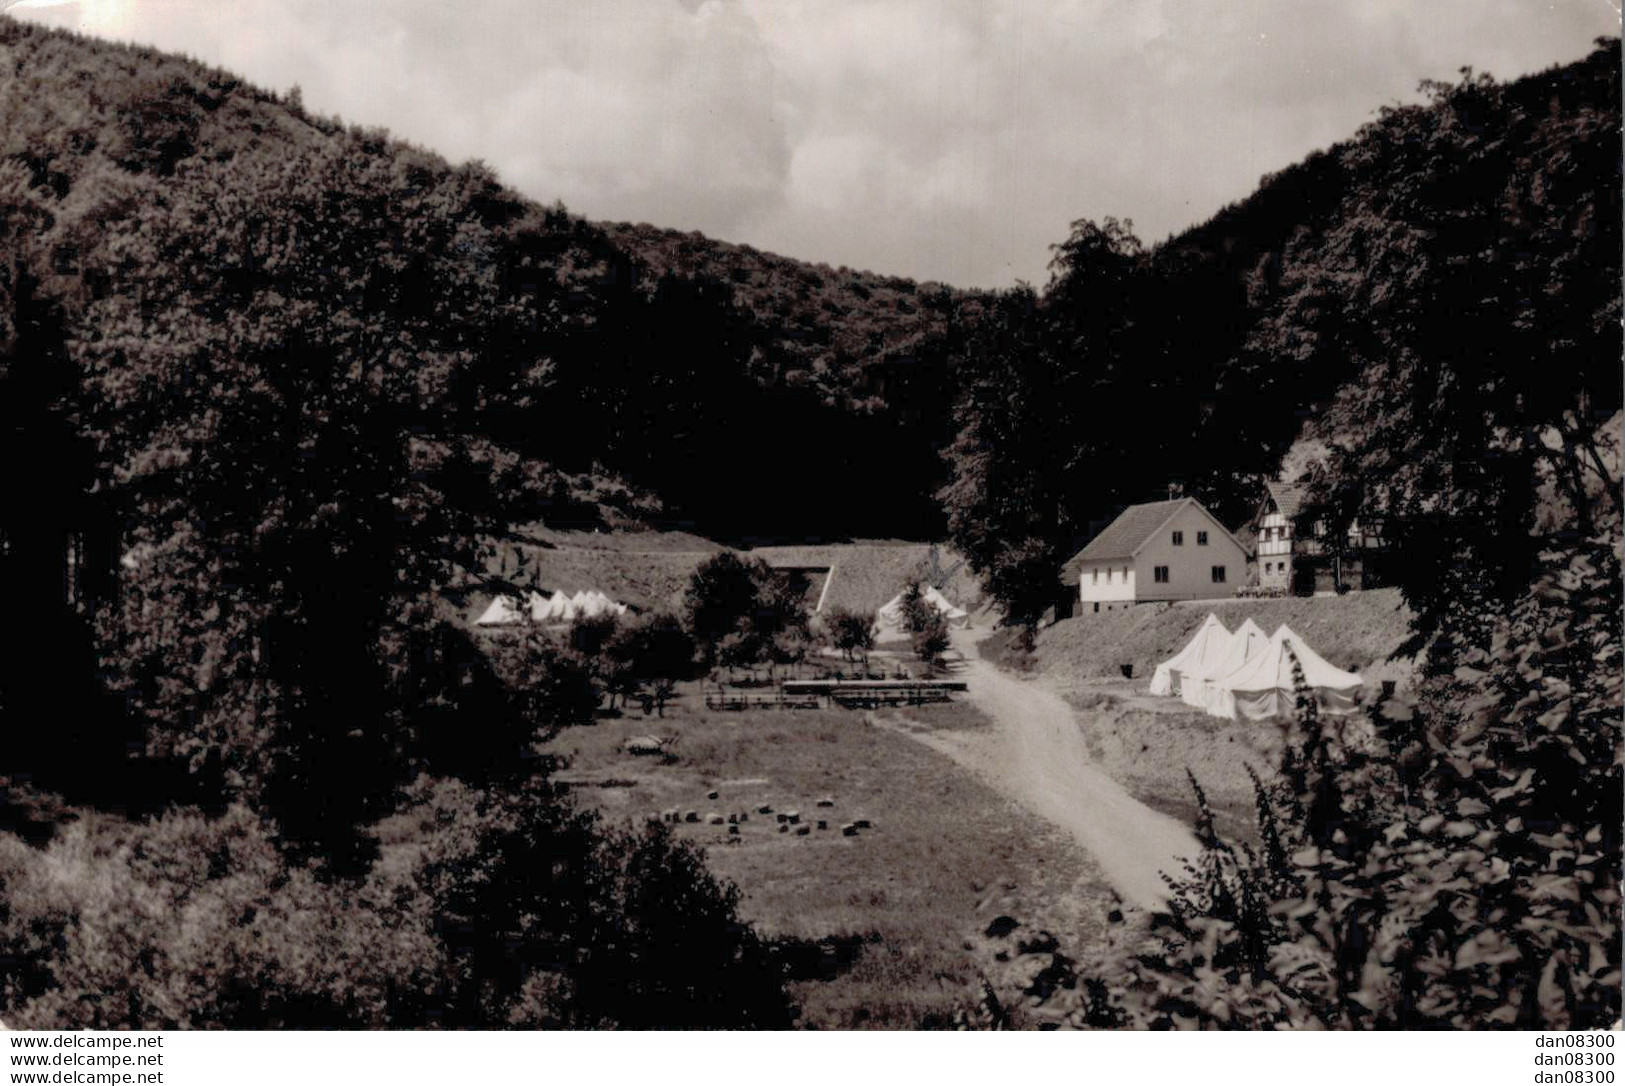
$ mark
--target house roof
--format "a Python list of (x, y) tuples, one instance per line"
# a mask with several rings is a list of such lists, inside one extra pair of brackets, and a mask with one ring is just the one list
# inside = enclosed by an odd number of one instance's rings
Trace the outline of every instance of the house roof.
[(1301, 485), (1275, 480), (1264, 483), (1270, 498), (1274, 502), (1279, 512), (1289, 520), (1296, 518), (1302, 509), (1307, 489)]
[(1075, 583), (1083, 562), (1131, 557), (1153, 534), (1187, 503), (1195, 504), (1193, 499), (1181, 498), (1129, 506), (1063, 567), (1061, 573), (1063, 583)]
[(1207, 516), (1217, 528), (1245, 551), (1245, 546), (1209, 511), (1193, 498), (1183, 498), (1141, 504), (1128, 507), (1078, 553), (1062, 567), (1060, 578), (1064, 584), (1077, 584), (1082, 565), (1087, 562), (1131, 558), (1186, 505), (1193, 506)]

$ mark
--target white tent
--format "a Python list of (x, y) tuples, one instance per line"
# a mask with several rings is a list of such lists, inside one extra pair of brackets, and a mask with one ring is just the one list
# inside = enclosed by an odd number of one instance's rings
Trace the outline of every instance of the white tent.
[(579, 590), (572, 596), (562, 591), (556, 592), (538, 619), (551, 624), (570, 623), (580, 618), (597, 617), (605, 614), (624, 615), (630, 609), (624, 604), (620, 603), (598, 590)]
[(1191, 640), (1175, 655), (1156, 666), (1149, 692), (1155, 695), (1167, 695), (1181, 693), (1183, 675), (1195, 672), (1219, 659), (1228, 649), (1230, 633), (1216, 615), (1210, 612)]
[[(1251, 659), (1270, 642), (1270, 636), (1249, 617), (1230, 636), (1230, 645), (1226, 652), (1204, 671), (1199, 680), (1182, 684), (1181, 696), (1188, 704), (1211, 711), (1220, 692), (1219, 680), (1235, 671)], [(1193, 674), (1190, 679), (1197, 680)]]
[(552, 604), (548, 598), (533, 590), (528, 595), (528, 609), (531, 620), (537, 622), (541, 622), (545, 620)]
[[(908, 636), (903, 622), (902, 603), (905, 595), (901, 592), (877, 612), (875, 628), (877, 639)], [(951, 626), (963, 628), (969, 624), (969, 613), (950, 602), (935, 586), (927, 586), (921, 591), (922, 599), (941, 614)]]
[(1268, 720), (1292, 715), (1296, 709), (1296, 696), (1291, 657), (1296, 656), (1302, 668), (1305, 682), (1323, 712), (1333, 715), (1344, 715), (1355, 710), (1355, 695), (1363, 681), (1359, 675), (1339, 669), (1325, 660), (1284, 623), (1261, 650), (1235, 671), (1217, 679), (1218, 690), (1210, 714), (1228, 719)]
[(542, 621), (550, 624), (568, 621), (569, 613), (569, 598), (564, 592), (560, 591), (553, 594), (542, 617)]
[(969, 612), (953, 603), (934, 586), (929, 586), (924, 593), (925, 599), (933, 605), (943, 615), (950, 625), (959, 628), (966, 628), (969, 623)]
[(511, 625), (524, 622), (527, 616), (519, 601), (511, 597), (497, 596), (488, 607), (475, 621), (476, 625), (484, 626)]

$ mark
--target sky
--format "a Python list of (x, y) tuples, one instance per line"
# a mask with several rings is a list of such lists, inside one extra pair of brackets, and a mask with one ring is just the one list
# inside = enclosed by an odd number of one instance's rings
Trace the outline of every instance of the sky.
[(1595, 37), (1620, 33), (1616, 0), (460, 0), (8, 0), (14, 17), (185, 53), (276, 91), (299, 85), (307, 110), (389, 130), (454, 160), (484, 159), (517, 191), (595, 219), (654, 223), (818, 262), (973, 287), (1047, 282), (1050, 251), (1077, 218), (1131, 218), (1141, 239), (1154, 244), (1251, 193), (1262, 177), (1352, 134), (1385, 104), (1415, 101), (1421, 78), (1454, 79), (1463, 65), (1507, 79), (1585, 56)]

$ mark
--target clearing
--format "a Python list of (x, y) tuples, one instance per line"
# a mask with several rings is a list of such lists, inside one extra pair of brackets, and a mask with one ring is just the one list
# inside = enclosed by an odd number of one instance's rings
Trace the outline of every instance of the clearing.
[[(608, 820), (637, 822), (678, 812), (673, 834), (704, 849), (709, 870), (741, 888), (743, 916), (784, 949), (806, 1025), (819, 1028), (908, 1028), (947, 1024), (955, 1012), (980, 1001), (984, 974), (1010, 1004), (1043, 956), (1021, 948), (1044, 945), (1046, 929), (1072, 948), (1103, 944), (1113, 897), (1098, 868), (1073, 836), (1036, 817), (917, 739), (988, 732), (993, 726), (974, 704), (963, 702), (876, 714), (845, 710), (708, 711), (696, 686), (685, 685), (664, 719), (633, 715), (566, 730), (549, 747), (570, 762), (559, 778)], [(626, 739), (649, 734), (673, 737), (669, 758), (628, 754)], [(1011, 934), (987, 930), (1001, 915), (1021, 921)], [(860, 819), (871, 825), (847, 837), (841, 827)], [(793, 825), (778, 820), (792, 811), (799, 820)]]

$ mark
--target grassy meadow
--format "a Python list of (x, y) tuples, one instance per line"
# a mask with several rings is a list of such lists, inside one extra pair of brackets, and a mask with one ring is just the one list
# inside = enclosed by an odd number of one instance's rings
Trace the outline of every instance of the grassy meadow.
[[(743, 913), (765, 936), (797, 947), (793, 992), (803, 1008), (803, 1025), (815, 1028), (940, 1026), (979, 999), (984, 975), (1007, 1002), (1016, 1001), (1038, 958), (1018, 953), (1019, 943), (1048, 928), (1072, 946), (1089, 945), (1105, 923), (1108, 896), (1086, 855), (1075, 845), (904, 733), (908, 729), (985, 727), (977, 709), (960, 702), (888, 713), (888, 723), (907, 722), (907, 729), (877, 726), (867, 712), (840, 710), (711, 712), (691, 687), (662, 719), (635, 714), (564, 732), (550, 747), (569, 761), (561, 777), (608, 820), (641, 820), (675, 811), (680, 820), (675, 835), (704, 849), (709, 869), (741, 888)], [(647, 734), (673, 736), (668, 758), (630, 755), (621, 749), (627, 738)], [(1009, 937), (986, 936), (989, 921), (1004, 914), (1023, 922)], [(841, 827), (859, 819), (870, 825), (847, 837)], [(713, 816), (742, 818), (736, 834)], [(800, 815), (794, 826), (777, 820), (786, 811)]]

